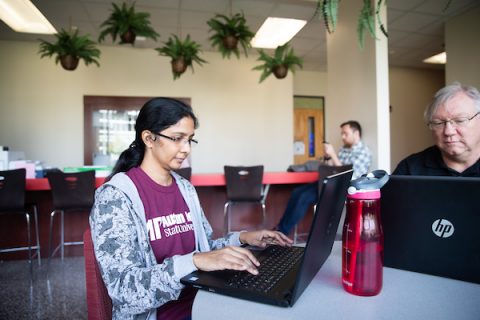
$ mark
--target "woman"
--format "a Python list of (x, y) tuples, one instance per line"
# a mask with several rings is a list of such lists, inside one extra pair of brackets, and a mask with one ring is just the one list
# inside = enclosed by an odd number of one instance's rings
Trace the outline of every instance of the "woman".
[(113, 304), (113, 319), (189, 319), (195, 293), (194, 289), (184, 287), (180, 282), (180, 278), (197, 269), (207, 271), (228, 269), (244, 270), (257, 275), (258, 260), (247, 249), (240, 247), (241, 243), (265, 247), (269, 242), (281, 245), (291, 245), (292, 241), (279, 232), (266, 230), (250, 232), (234, 232), (221, 239), (211, 240), (212, 230), (203, 212), (195, 189), (189, 182), (172, 171), (179, 168), (191, 151), (191, 145), (198, 142), (193, 138), (198, 122), (191, 108), (180, 101), (164, 98), (156, 98), (147, 102), (140, 111), (135, 126), (136, 134), (134, 142), (121, 155), (108, 181), (97, 190), (90, 220), (96, 258)]

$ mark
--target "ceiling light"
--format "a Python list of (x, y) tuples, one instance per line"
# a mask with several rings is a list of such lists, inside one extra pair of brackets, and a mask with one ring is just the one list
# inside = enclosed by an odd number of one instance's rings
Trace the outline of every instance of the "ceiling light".
[(422, 61), (425, 63), (438, 64), (446, 64), (447, 57), (446, 52), (442, 52), (442, 53), (432, 56)]
[(18, 32), (32, 33), (49, 34), (58, 33), (55, 29), (39, 10), (34, 6), (30, 0), (0, 0), (0, 19), (2, 20), (14, 30)]
[(275, 48), (279, 46), (283, 45), (293, 38), (305, 25), (308, 22), (305, 20), (293, 19), (270, 17), (268, 17), (260, 28), (257, 32), (251, 43), (253, 47), (260, 48)]

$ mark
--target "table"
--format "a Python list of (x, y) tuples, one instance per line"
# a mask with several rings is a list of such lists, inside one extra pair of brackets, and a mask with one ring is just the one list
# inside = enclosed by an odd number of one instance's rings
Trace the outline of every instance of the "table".
[(392, 320), (412, 320), (419, 319), (452, 320), (480, 320), (480, 285), (466, 282), (384, 267), (384, 281), (382, 290), (379, 295), (371, 297), (360, 297), (348, 293), (343, 289), (340, 276), (341, 272), (341, 241), (336, 241), (333, 248), (332, 253), (322, 268), (292, 308), (277, 307), (229, 297), (204, 291), (199, 291), (195, 299), (192, 312), (192, 320), (208, 319), (251, 320), (260, 319), (265, 320), (292, 319), (317, 319)]
[[(314, 182), (318, 180), (318, 172), (264, 172), (263, 184), (267, 185), (278, 184), (297, 184)], [(202, 174), (193, 174), (191, 178), (192, 184), (197, 187), (204, 187), (225, 186), (226, 184), (225, 178), (223, 173), (206, 173)], [(43, 191), (50, 190), (50, 186), (47, 178), (38, 178), (34, 179), (26, 179), (26, 191)], [(98, 187), (104, 183), (106, 177), (96, 177), (96, 187)]]

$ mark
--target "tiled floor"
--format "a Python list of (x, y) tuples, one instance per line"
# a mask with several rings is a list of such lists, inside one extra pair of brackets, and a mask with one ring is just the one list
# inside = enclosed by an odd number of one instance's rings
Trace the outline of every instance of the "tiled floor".
[(84, 257), (69, 257), (62, 262), (59, 258), (52, 259), (48, 274), (46, 258), (40, 268), (35, 260), (33, 267), (33, 277), (30, 276), (28, 261), (24, 260), (12, 261), (0, 261), (0, 319), (4, 320), (17, 319), (46, 319), (50, 320), (61, 319), (87, 319), (87, 312), (85, 286)]
[[(86, 293), (85, 284), (84, 257), (66, 257), (63, 263), (59, 257), (52, 260), (47, 274), (47, 259), (42, 259), (42, 264), (39, 268), (36, 259), (33, 264), (33, 276), (30, 275), (28, 260), (6, 261), (0, 261), (0, 320), (20, 319), (27, 319), (31, 320), (40, 319), (56, 320), (61, 319), (87, 319)], [(344, 221), (340, 221), (337, 238), (341, 240), (341, 227)], [(306, 229), (304, 225), (300, 230)]]

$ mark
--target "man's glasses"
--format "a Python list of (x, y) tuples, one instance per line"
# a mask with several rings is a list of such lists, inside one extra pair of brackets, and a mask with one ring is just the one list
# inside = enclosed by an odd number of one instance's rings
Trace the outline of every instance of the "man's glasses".
[(460, 117), (448, 120), (434, 120), (429, 122), (428, 125), (431, 130), (439, 131), (444, 129), (445, 128), (447, 123), (451, 125), (456, 128), (461, 127), (466, 127), (470, 121), (480, 114), (480, 112), (477, 112), (476, 114), (469, 118), (470, 117)]
[(184, 145), (188, 143), (191, 146), (198, 144), (198, 141), (192, 138), (186, 137), (172, 137), (164, 135), (160, 133), (154, 133), (154, 134), (167, 139), (173, 142), (179, 146)]

